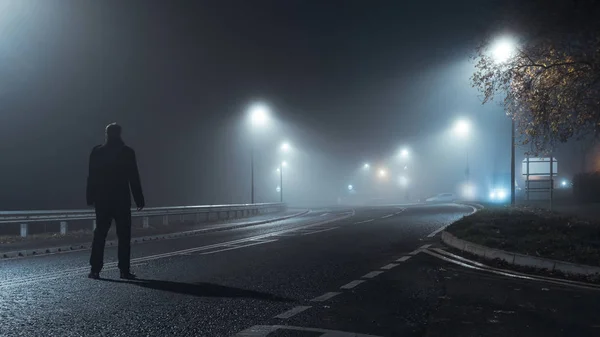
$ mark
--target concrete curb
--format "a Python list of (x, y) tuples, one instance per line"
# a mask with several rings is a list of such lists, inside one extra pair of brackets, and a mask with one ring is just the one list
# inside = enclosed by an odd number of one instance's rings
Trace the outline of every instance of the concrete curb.
[(490, 260), (499, 259), (513, 265), (538, 268), (553, 271), (558, 271), (569, 274), (580, 275), (591, 275), (600, 274), (600, 267), (589, 266), (533, 256), (505, 251), (491, 248), (460, 239), (444, 230), (441, 235), (442, 240), (446, 245)]
[[(131, 244), (136, 244), (154, 241), (177, 238), (192, 236), (201, 234), (228, 230), (254, 226), (285, 220), (307, 214), (310, 210), (300, 212), (283, 217), (265, 220), (230, 225), (224, 224), (206, 228), (189, 231), (162, 234), (139, 237), (135, 237), (131, 239)], [(91, 242), (89, 243), (81, 243), (56, 247), (40, 248), (0, 253), (0, 260), (20, 257), (35, 256), (56, 253), (91, 249)], [(117, 240), (106, 241), (106, 246), (110, 247), (117, 246), (118, 242)]]

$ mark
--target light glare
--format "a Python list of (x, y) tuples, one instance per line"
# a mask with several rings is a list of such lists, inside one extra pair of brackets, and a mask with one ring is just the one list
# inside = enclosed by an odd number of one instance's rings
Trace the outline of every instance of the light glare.
[(253, 126), (262, 126), (268, 123), (269, 118), (270, 110), (268, 106), (263, 103), (256, 103), (251, 106), (249, 110), (251, 121)]
[(516, 50), (514, 42), (507, 38), (502, 38), (495, 43), (492, 49), (492, 55), (495, 62), (500, 64), (504, 63), (514, 56)]
[(467, 137), (470, 131), (470, 125), (469, 121), (463, 119), (456, 121), (454, 128), (455, 133), (459, 136), (465, 138), (463, 137)]

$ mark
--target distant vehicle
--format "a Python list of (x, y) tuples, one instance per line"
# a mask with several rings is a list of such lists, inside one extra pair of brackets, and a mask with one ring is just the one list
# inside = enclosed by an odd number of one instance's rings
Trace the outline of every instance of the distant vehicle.
[(450, 193), (442, 193), (429, 198), (425, 199), (425, 202), (429, 203), (448, 202), (452, 202), (456, 200), (454, 194)]

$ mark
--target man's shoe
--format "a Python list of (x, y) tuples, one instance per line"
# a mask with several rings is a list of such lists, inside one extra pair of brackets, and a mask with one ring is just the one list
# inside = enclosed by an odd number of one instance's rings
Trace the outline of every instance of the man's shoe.
[(133, 280), (137, 279), (137, 276), (134, 274), (130, 272), (121, 272), (120, 274), (120, 278), (122, 279)]
[(99, 279), (100, 277), (99, 272), (93, 272), (93, 271), (88, 274), (88, 278), (93, 279)]

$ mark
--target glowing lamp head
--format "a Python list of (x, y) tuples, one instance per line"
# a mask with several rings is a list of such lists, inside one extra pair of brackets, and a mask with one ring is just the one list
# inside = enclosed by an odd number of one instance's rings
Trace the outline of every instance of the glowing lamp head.
[(253, 126), (262, 126), (268, 123), (269, 118), (270, 110), (268, 106), (262, 103), (256, 103), (251, 106), (249, 110), (251, 121)]

